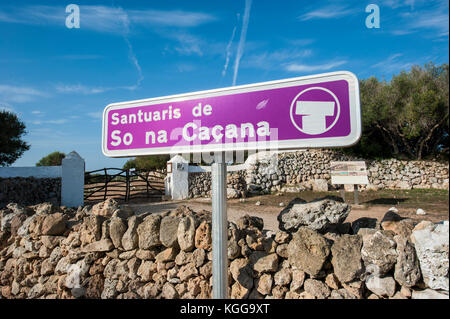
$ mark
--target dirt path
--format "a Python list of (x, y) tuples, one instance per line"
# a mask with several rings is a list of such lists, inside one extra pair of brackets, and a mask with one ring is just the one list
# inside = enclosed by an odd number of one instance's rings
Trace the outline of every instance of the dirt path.
[[(254, 200), (242, 203), (237, 200), (229, 200), (227, 210), (229, 220), (234, 222), (242, 216), (246, 214), (263, 218), (265, 229), (276, 231), (278, 227), (277, 217), (283, 207), (268, 205), (255, 206)], [(196, 211), (204, 210), (211, 211), (211, 199), (196, 199), (194, 200), (186, 200), (172, 201), (153, 203), (144, 203), (128, 204), (136, 211), (137, 215), (146, 212), (157, 213), (172, 210), (181, 205), (185, 205)], [(368, 206), (358, 205), (352, 205), (352, 210), (345, 222), (351, 222), (359, 218), (364, 217), (376, 218), (380, 221), (392, 205), (372, 205)], [(442, 210), (436, 211), (427, 211), (427, 215), (416, 215), (415, 210), (411, 209), (398, 207), (400, 216), (411, 218), (418, 220), (429, 220), (435, 222), (443, 220), (448, 220), (448, 209), (443, 212)], [(266, 198), (272, 195), (267, 195), (263, 198)], [(277, 200), (281, 202), (282, 198)]]

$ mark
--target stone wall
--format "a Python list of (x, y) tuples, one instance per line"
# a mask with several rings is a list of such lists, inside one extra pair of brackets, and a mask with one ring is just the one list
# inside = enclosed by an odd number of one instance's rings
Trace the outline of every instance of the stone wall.
[[(10, 204), (0, 212), (0, 289), (2, 298), (119, 298), (211, 298), (212, 265), (210, 212), (197, 213), (184, 206), (163, 214), (145, 214), (137, 216), (127, 206), (119, 206), (113, 199), (93, 206), (81, 207), (77, 210), (54, 206), (46, 203), (30, 207)], [(357, 299), (366, 298), (376, 299), (381, 298), (403, 299), (408, 298), (448, 298), (448, 222), (435, 225), (427, 221), (414, 226), (414, 221), (399, 219), (395, 213), (389, 212), (381, 224), (371, 219), (360, 219), (350, 224), (339, 223), (349, 212), (348, 205), (328, 199), (307, 203), (294, 201), (280, 213), (281, 230), (275, 233), (264, 230), (262, 218), (245, 216), (228, 226), (229, 294), (231, 298)], [(317, 212), (318, 219), (308, 219), (310, 212)], [(298, 218), (289, 219), (300, 212), (306, 213)]]
[[(309, 150), (305, 151), (275, 154), (266, 153), (257, 159), (253, 156), (246, 161), (247, 170), (235, 172), (228, 176), (238, 175), (244, 177), (243, 182), (237, 184), (237, 189), (240, 193), (265, 194), (277, 191), (296, 192), (304, 190), (311, 190), (324, 191), (337, 189), (341, 185), (332, 185), (330, 174), (330, 161), (361, 161), (365, 159), (352, 157), (335, 150)], [(427, 188), (444, 189), (449, 189), (449, 168), (448, 163), (442, 163), (431, 161), (404, 161), (393, 159), (366, 161), (370, 185), (361, 185), (360, 190)], [(198, 175), (194, 178), (190, 178), (190, 186), (189, 191), (190, 197), (208, 196), (209, 192), (210, 178), (209, 172)], [(228, 181), (229, 187), (232, 182)]]
[(53, 178), (15, 177), (13, 178), (0, 178), (0, 208), (5, 207), (7, 203), (14, 202), (26, 205), (31, 205), (46, 202), (50, 202), (56, 205), (59, 205), (61, 201), (61, 178)]
[[(211, 197), (211, 173), (207, 172), (203, 172), (201, 173), (189, 173), (189, 198), (204, 197)], [(227, 188), (228, 198), (235, 198), (244, 197), (247, 189), (246, 182), (246, 171), (239, 171), (235, 172), (229, 172), (227, 175)]]

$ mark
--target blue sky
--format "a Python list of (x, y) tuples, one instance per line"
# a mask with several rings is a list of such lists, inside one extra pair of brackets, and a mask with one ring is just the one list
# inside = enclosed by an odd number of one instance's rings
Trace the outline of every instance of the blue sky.
[[(448, 1), (395, 0), (371, 1), (291, 1), (287, 0), (177, 1), (173, 0), (157, 1), (8, 1), (0, 0), (0, 108), (14, 111), (25, 122), (28, 132), (25, 138), (32, 146), (13, 166), (33, 166), (42, 157), (55, 150), (67, 152), (75, 150), (85, 159), (88, 170), (109, 167), (121, 167), (127, 159), (108, 159), (101, 153), (101, 112), (106, 105), (116, 102), (231, 86), (341, 70), (351, 71), (361, 79), (373, 76), (389, 80), (393, 75), (416, 64), (422, 65), (432, 60), (436, 64), (449, 63)], [(66, 8), (71, 2), (80, 6), (80, 29), (70, 29), (65, 26)], [(378, 4), (380, 11), (380, 29), (368, 29), (365, 25), (367, 4)]]

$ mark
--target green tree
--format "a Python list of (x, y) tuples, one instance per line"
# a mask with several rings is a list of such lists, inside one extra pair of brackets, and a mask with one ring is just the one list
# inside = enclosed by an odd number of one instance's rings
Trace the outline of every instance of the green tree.
[(398, 142), (398, 149), (410, 158), (417, 159), (421, 159), (426, 156), (437, 153), (438, 147), (443, 145), (444, 141), (444, 136), (448, 135), (449, 119), (449, 68), (448, 64), (443, 65), (438, 67), (431, 63), (422, 68), (414, 66), (409, 73), (403, 72), (392, 79), (387, 98), (391, 101), (391, 104), (396, 111), (395, 118), (391, 117), (385, 124), (390, 132), (396, 135)]
[(162, 169), (166, 167), (166, 164), (170, 157), (169, 155), (151, 155), (147, 156), (139, 156), (133, 159), (128, 160), (125, 164), (124, 163), (123, 169), (127, 169), (134, 168), (138, 170), (149, 170)]
[[(345, 149), (346, 152), (366, 158), (379, 158), (392, 156), (393, 152), (386, 144), (385, 140), (390, 138), (388, 136), (379, 123), (383, 121), (385, 112), (383, 109), (385, 106), (385, 91), (388, 84), (384, 81), (380, 82), (377, 78), (371, 76), (371, 78), (360, 81), (360, 98), (362, 113), (362, 135), (360, 141), (353, 147), (349, 149)], [(396, 144), (392, 145), (395, 149)]]
[(36, 166), (60, 166), (62, 162), (62, 159), (65, 158), (66, 154), (61, 152), (55, 151), (40, 159), (40, 160), (37, 164), (36, 162)]
[(449, 64), (439, 66), (429, 63), (423, 67), (413, 66), (409, 72), (403, 71), (399, 74), (394, 76), (390, 82), (379, 81), (374, 77), (360, 81), (360, 94), (362, 113), (363, 135), (359, 143), (349, 150), (350, 152), (367, 157), (392, 157), (415, 159), (439, 155), (448, 151), (449, 107)]
[(4, 110), (0, 110), (0, 166), (6, 166), (10, 165), (23, 155), (25, 151), (29, 150), (30, 145), (21, 139), (26, 133), (26, 127), (24, 123), (18, 119), (17, 115), (11, 112)]

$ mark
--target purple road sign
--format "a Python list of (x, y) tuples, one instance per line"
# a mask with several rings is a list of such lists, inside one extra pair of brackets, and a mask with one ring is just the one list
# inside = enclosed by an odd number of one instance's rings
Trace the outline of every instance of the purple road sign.
[(336, 72), (325, 74), (199, 92), (135, 101), (111, 104), (106, 107), (103, 114), (103, 136), (102, 147), (104, 155), (114, 157), (172, 153), (205, 152), (267, 148), (272, 149), (293, 149), (319, 147), (340, 147), (351, 146), (359, 140), (361, 133), (360, 109), (358, 80), (355, 75), (349, 72)]

